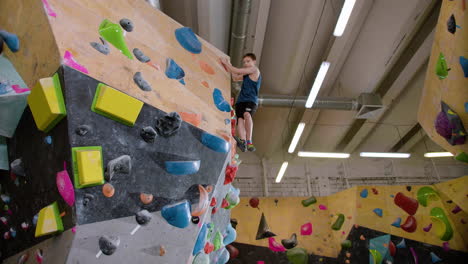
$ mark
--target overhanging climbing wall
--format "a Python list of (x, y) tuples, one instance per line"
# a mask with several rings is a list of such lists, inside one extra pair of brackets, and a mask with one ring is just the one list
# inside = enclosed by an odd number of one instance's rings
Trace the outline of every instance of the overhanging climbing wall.
[[(294, 233), (298, 236), (294, 248), (303, 248), (310, 256), (309, 260), (323, 257), (324, 263), (342, 263), (346, 260), (351, 261), (345, 263), (362, 263), (363, 258), (369, 259), (369, 240), (388, 233), (394, 241), (407, 240), (411, 245), (397, 254), (396, 258), (412, 257), (408, 250), (412, 246), (421, 259), (428, 259), (431, 251), (451, 259), (467, 255), (468, 249), (468, 235), (467, 231), (468, 213), (462, 209), (468, 205), (467, 188), (468, 190), (468, 175), (454, 180), (434, 185), (420, 186), (359, 186), (325, 197), (316, 197), (258, 198), (242, 198), (239, 207), (233, 210), (232, 217), (237, 220), (238, 244), (243, 251), (239, 252), (240, 259), (246, 263), (268, 259), (268, 254), (252, 256), (250, 252), (264, 252), (258, 247), (269, 248), (269, 252), (289, 252), (288, 246), (292, 241), (287, 241)], [(265, 238), (258, 239), (258, 232), (265, 234)], [(260, 219), (263, 213), (267, 226)], [(355, 253), (360, 257), (351, 257)], [(330, 258), (339, 261), (334, 262)]]
[(224, 246), (232, 242), (236, 235), (229, 223), (230, 209), (239, 203), (239, 191), (225, 179), (225, 170), (232, 171), (236, 165), (230, 152), (230, 106), (225, 95), (230, 95), (230, 77), (218, 62), (221, 52), (142, 0), (94, 1), (0, 1), (0, 31), (0, 35), (12, 40), (19, 36), (19, 51), (5, 45), (3, 60), (11, 62), (25, 82), (7, 73), (7, 82), (0, 80), (6, 92), (29, 102), (23, 114), (15, 116), (17, 123), (9, 127), (14, 133), (0, 138), (0, 173), (1, 195), (0, 230), (2, 238), (0, 259), (7, 263), (16, 263), (20, 260), (40, 258), (46, 263), (192, 263), (203, 263), (209, 258), (215, 263), (226, 263), (229, 255)]
[[(454, 1), (444, 0), (441, 9), (437, 25), (424, 87), (422, 96), (420, 102), (418, 116), (418, 121), (432, 140), (448, 151), (455, 155), (460, 155), (458, 159), (468, 162), (468, 141), (460, 139), (466, 137), (466, 130), (468, 126), (468, 55), (466, 47), (468, 46), (468, 17), (465, 5), (466, 0)], [(441, 102), (443, 102), (454, 112), (459, 116), (462, 124), (455, 124), (455, 114), (446, 115), (438, 114), (442, 111)], [(464, 125), (464, 129), (460, 129), (460, 125)], [(455, 140), (458, 135), (459, 140)]]

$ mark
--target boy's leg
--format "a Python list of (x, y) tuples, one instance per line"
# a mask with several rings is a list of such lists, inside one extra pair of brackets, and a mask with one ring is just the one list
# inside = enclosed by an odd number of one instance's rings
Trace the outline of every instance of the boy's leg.
[(237, 121), (237, 135), (240, 139), (245, 140), (246, 140), (246, 126), (244, 118), (238, 118)]
[(237, 132), (237, 136), (234, 136), (235, 141), (236, 139), (237, 145), (242, 152), (245, 152), (247, 149), (246, 140), (245, 125), (245, 121), (243, 117), (244, 110), (245, 112), (244, 105), (241, 103), (237, 104), (236, 105), (236, 110), (235, 108), (237, 120), (237, 128), (236, 126)]
[(246, 112), (244, 114), (245, 132), (246, 136), (245, 139), (251, 142), (252, 138), (253, 122), (250, 113)]

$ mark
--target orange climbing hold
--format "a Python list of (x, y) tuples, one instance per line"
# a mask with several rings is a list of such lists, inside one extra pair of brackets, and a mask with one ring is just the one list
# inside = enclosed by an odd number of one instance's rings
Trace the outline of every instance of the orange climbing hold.
[(201, 114), (185, 112), (179, 112), (177, 113), (181, 116), (182, 120), (193, 125), (197, 127), (199, 127), (201, 123), (202, 116)]
[(209, 88), (209, 86), (208, 82), (204, 81), (200, 82), (203, 83), (201, 84), (207, 88)]
[(215, 73), (214, 69), (207, 63), (204, 61), (200, 60), (199, 63), (200, 68), (206, 73), (212, 75), (216, 74)]
[(140, 199), (143, 204), (150, 204), (153, 200), (153, 196), (152, 194), (142, 193), (140, 195)]
[(105, 183), (107, 184), (104, 184), (102, 189), (103, 195), (109, 198), (113, 196), (115, 192), (115, 190), (113, 186), (109, 183)]
[(206, 190), (209, 194), (210, 193), (213, 191), (213, 186), (212, 185), (208, 185), (206, 188)]

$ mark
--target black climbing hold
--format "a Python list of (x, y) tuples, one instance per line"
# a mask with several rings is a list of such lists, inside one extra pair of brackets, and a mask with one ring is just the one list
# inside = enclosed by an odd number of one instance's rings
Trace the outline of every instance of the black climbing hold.
[(92, 194), (88, 194), (88, 193), (84, 195), (83, 201), (83, 205), (86, 206), (87, 206), (90, 201), (94, 199), (94, 196)]
[(83, 136), (87, 134), (87, 133), (91, 131), (91, 127), (87, 125), (81, 125), (75, 129), (75, 133), (81, 136)]
[(274, 200), (276, 206), (278, 206), (278, 204), (279, 200), (277, 199)]
[(271, 232), (265, 218), (264, 214), (262, 213), (256, 237), (256, 240), (258, 240), (270, 237), (276, 236), (277, 235), (272, 232)]
[(17, 159), (16, 159), (10, 164), (11, 168), (11, 171), (15, 174), (21, 176), (26, 176), (24, 169), (23, 163), (21, 158)]
[(129, 174), (131, 170), (131, 157), (127, 155), (123, 155), (119, 157), (108, 162), (107, 167), (106, 174), (105, 172), (105, 177), (107, 181), (111, 181), (115, 173)]
[(157, 132), (150, 126), (149, 126), (142, 128), (142, 130), (140, 131), (140, 135), (143, 139), (144, 140), (148, 143), (153, 143), (155, 138), (156, 138), (157, 134)]
[(135, 214), (135, 216), (136, 220), (139, 225), (146, 225), (151, 221), (152, 217), (152, 216), (150, 212), (146, 210), (142, 210)]
[(150, 58), (143, 53), (140, 49), (136, 48), (134, 48), (133, 51), (133, 53), (137, 59), (141, 62), (146, 63), (150, 61)]
[(177, 112), (172, 112), (156, 120), (156, 126), (155, 124), (156, 129), (159, 134), (160, 135), (166, 137), (170, 136), (177, 132), (177, 131), (180, 127), (182, 122), (181, 118)]
[(231, 219), (230, 218), (230, 222), (233, 228), (236, 229), (236, 227), (238, 224), (238, 223), (237, 219), (233, 219), (235, 218)]
[(194, 224), (198, 224), (200, 220), (201, 219), (197, 216), (193, 216), (191, 219), (192, 223)]
[(290, 238), (291, 239), (282, 239), (281, 242), (283, 246), (287, 249), (290, 249), (296, 247), (298, 243), (297, 238), (296, 232), (295, 234), (294, 232)]
[(2, 37), (0, 35), (0, 55), (2, 53), (3, 49), (3, 42), (4, 42)]
[(103, 236), (99, 238), (99, 247), (103, 254), (108, 255), (112, 255), (116, 250), (120, 243), (120, 238), (115, 236)]
[(105, 55), (108, 55), (110, 53), (110, 49), (109, 46), (106, 41), (102, 38), (100, 38), (100, 39), (102, 43), (103, 44), (95, 42), (90, 42), (90, 45), (95, 49), (101, 53)]
[(448, 201), (445, 202), (448, 203), (450, 204), (454, 202), (452, 200), (448, 200)]
[(412, 187), (410, 186), (406, 186), (407, 191), (411, 191), (412, 189)]
[(125, 19), (121, 19), (119, 22), (123, 29), (128, 32), (132, 32), (134, 28), (133, 22), (129, 19), (123, 18)]
[(454, 15), (452, 14), (447, 22), (447, 29), (450, 33), (455, 34), (456, 30), (456, 21)]
[(133, 79), (135, 83), (136, 83), (138, 87), (144, 91), (151, 91), (152, 89), (150, 85), (143, 77), (141, 73), (142, 72), (138, 72), (134, 75)]

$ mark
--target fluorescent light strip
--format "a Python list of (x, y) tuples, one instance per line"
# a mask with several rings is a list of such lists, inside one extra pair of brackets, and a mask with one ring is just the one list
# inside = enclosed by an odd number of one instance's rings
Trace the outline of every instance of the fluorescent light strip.
[(303, 132), (305, 127), (305, 123), (301, 122), (302, 123), (299, 123), (292, 140), (288, 150), (289, 153), (293, 153), (296, 147)]
[(408, 158), (412, 155), (408, 153), (399, 153), (381, 152), (361, 152), (360, 155), (362, 157), (369, 157), (388, 158)]
[(351, 14), (356, 1), (357, 0), (345, 0), (339, 17), (333, 34), (334, 36), (338, 37), (342, 36), (349, 20)]
[(454, 155), (452, 153), (448, 152), (429, 152), (424, 154), (424, 157), (428, 158), (443, 157), (453, 157)]
[(284, 161), (279, 171), (275, 181), (277, 183), (281, 182), (283, 176), (288, 166), (288, 162)]
[(347, 153), (337, 153), (319, 152), (310, 152), (300, 151), (298, 154), (299, 157), (321, 158), (349, 158), (351, 154)]
[(322, 62), (321, 66), (318, 72), (311, 90), (305, 105), (306, 108), (310, 108), (312, 107), (317, 96), (319, 92), (325, 78), (328, 70), (330, 66), (330, 62), (325, 61), (323, 62)]

